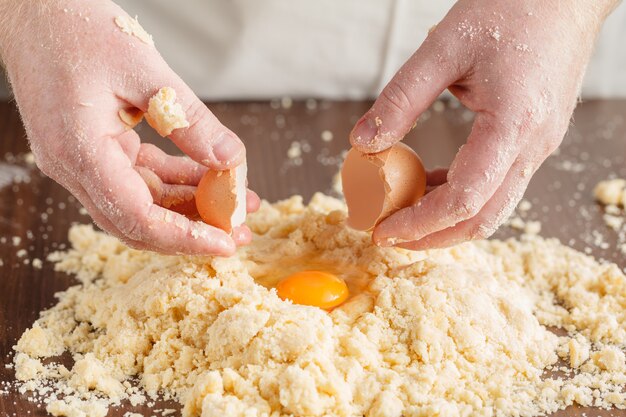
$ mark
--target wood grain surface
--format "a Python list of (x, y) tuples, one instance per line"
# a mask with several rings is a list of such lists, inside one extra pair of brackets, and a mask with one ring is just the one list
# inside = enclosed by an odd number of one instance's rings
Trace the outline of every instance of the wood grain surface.
[[(12, 347), (23, 331), (32, 325), (41, 310), (54, 305), (54, 294), (75, 283), (73, 278), (64, 273), (54, 272), (53, 265), (45, 260), (48, 253), (66, 247), (68, 229), (73, 222), (90, 223), (89, 217), (81, 213), (79, 204), (61, 187), (45, 177), (24, 159), (28, 149), (17, 111), (11, 103), (0, 103), (0, 277), (0, 416), (43, 416), (46, 412), (28, 400), (28, 394), (20, 394), (15, 391), (13, 370), (5, 366), (12, 362)], [(347, 136), (354, 123), (369, 107), (368, 102), (333, 102), (309, 100), (296, 102), (220, 103), (208, 105), (222, 121), (239, 135), (247, 144), (250, 186), (270, 202), (298, 193), (309, 199), (315, 191), (331, 192), (332, 177), (337, 173), (342, 151), (348, 147)], [(591, 190), (597, 182), (612, 175), (626, 177), (626, 101), (592, 101), (578, 106), (569, 132), (558, 154), (549, 158), (531, 182), (526, 197), (533, 205), (527, 218), (542, 221), (542, 235), (558, 238), (577, 249), (616, 263), (626, 269), (626, 258), (616, 248), (617, 235), (602, 222), (602, 207), (593, 201)], [(405, 142), (415, 148), (429, 168), (448, 165), (471, 128), (472, 114), (454, 103), (438, 103), (424, 114)], [(626, 416), (626, 411), (572, 408), (559, 412), (554, 416)], [(138, 129), (144, 140), (157, 144), (171, 153), (179, 153), (172, 143), (158, 137), (143, 124)], [(125, 405), (110, 410), (109, 416), (122, 416), (127, 410), (149, 415), (161, 415), (146, 407), (132, 407)], [(504, 226), (496, 233), (499, 238), (520, 233)], [(34, 258), (44, 261), (41, 270), (33, 266)], [(176, 407), (170, 404), (156, 404), (153, 408)], [(606, 244), (597, 246), (598, 233)]]

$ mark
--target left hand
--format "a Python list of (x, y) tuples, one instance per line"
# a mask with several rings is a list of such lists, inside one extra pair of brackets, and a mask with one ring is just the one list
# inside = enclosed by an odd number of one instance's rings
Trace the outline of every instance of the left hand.
[(460, 0), (431, 32), (422, 45), (390, 81), (372, 107), (357, 123), (350, 138), (352, 146), (365, 153), (381, 152), (403, 138), (410, 130), (418, 117), (446, 88), (476, 115), (471, 134), (456, 156), (444, 181), (434, 179), (442, 176), (440, 172), (429, 178), (429, 183), (443, 182), (415, 205), (401, 210), (386, 219), (375, 228), (372, 239), (381, 246), (394, 245), (415, 250), (448, 246), (467, 240), (486, 238), (509, 216), (522, 196), (532, 175), (563, 139), (580, 90), (585, 69), (590, 57), (597, 32), (615, 0), (561, 2), (538, 0), (516, 3), (504, 0)]

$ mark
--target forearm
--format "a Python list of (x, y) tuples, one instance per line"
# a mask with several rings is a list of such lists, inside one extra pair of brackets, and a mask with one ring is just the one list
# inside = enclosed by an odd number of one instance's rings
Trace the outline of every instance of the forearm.
[(592, 0), (588, 0), (591, 4), (596, 6), (598, 8), (598, 12), (602, 19), (605, 20), (617, 7), (623, 0), (602, 0), (596, 1)]
[(0, 0), (0, 62), (6, 67), (16, 53), (24, 49), (21, 40), (25, 35), (32, 39), (39, 36), (38, 31), (33, 29), (36, 25), (40, 23), (42, 18), (51, 12), (51, 7), (59, 4), (61, 0)]
[[(621, 2), (621, 0), (580, 0), (576, 1), (565, 3), (570, 9), (575, 21), (579, 27), (583, 30), (597, 33), (606, 19), (615, 9)], [(562, 4), (562, 3), (557, 0), (557, 4)]]

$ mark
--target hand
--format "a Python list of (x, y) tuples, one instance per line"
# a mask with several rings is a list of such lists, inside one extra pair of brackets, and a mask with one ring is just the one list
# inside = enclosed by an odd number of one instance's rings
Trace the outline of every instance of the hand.
[[(203, 173), (208, 169), (233, 168), (245, 159), (245, 147), (238, 137), (222, 125), (176, 74), (170, 69), (152, 44), (122, 31), (113, 20), (127, 14), (112, 2), (86, 2), (82, 0), (25, 2), (6, 0), (0, 7), (0, 21), (8, 22), (0, 31), (0, 48), (37, 164), (43, 172), (61, 184), (76, 196), (101, 228), (116, 236), (132, 247), (170, 253), (232, 255), (237, 245), (250, 242), (252, 232), (245, 226), (234, 231), (232, 237), (223, 231), (164, 208), (190, 199)], [(190, 127), (174, 130), (169, 137), (192, 159), (167, 155), (152, 145), (142, 144), (136, 132), (125, 125), (117, 114), (122, 109), (138, 109), (146, 113), (149, 100), (161, 87), (174, 88)], [(256, 210), (259, 205), (258, 197), (249, 191), (248, 210)], [(179, 211), (189, 211), (189, 204), (182, 204)]]
[(374, 230), (373, 240), (381, 246), (395, 245), (415, 250), (448, 246), (467, 240), (487, 238), (509, 216), (522, 196), (532, 175), (563, 139), (578, 97), (584, 73), (598, 29), (616, 1), (577, 0), (572, 2), (538, 1), (514, 3), (504, 0), (460, 0), (431, 32), (422, 45), (390, 81), (372, 107), (358, 122), (349, 138), (355, 148), (368, 153), (384, 150), (405, 136), (421, 113), (447, 88), (468, 108), (477, 114), (466, 144), (460, 149), (443, 180), (441, 170), (428, 182), (441, 184), (413, 206), (401, 210), (380, 223)]

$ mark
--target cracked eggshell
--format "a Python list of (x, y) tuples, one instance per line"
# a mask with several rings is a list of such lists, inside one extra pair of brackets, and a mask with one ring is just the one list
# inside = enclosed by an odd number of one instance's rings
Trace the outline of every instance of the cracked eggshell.
[(372, 230), (378, 223), (398, 210), (414, 205), (424, 195), (426, 188), (426, 172), (418, 155), (409, 147), (401, 143), (397, 143), (387, 150), (373, 154), (364, 154), (352, 148), (348, 153), (341, 170), (343, 191), (348, 209), (347, 225), (355, 229), (366, 231)]
[(118, 115), (121, 120), (126, 126), (128, 129), (132, 129), (138, 125), (142, 121), (144, 114), (140, 109), (134, 108), (129, 108), (125, 109), (123, 108), (118, 111)]
[(230, 233), (234, 228), (243, 224), (246, 218), (246, 198), (247, 188), (246, 184), (247, 166), (245, 161), (237, 167), (229, 170), (219, 171), (207, 171), (198, 185), (195, 197), (196, 206), (201, 217), (204, 222)]

